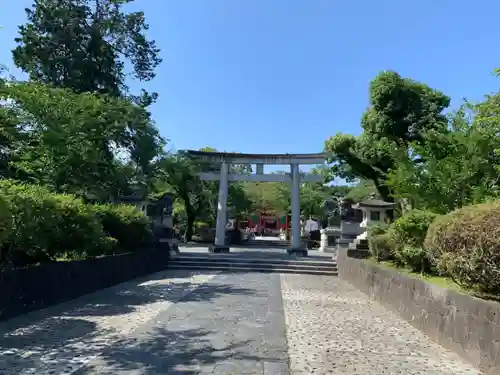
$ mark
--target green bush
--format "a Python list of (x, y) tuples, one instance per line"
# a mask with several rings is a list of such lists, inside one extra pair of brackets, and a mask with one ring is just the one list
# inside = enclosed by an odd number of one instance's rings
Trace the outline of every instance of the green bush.
[(432, 263), (427, 254), (423, 246), (428, 228), (438, 215), (430, 211), (412, 210), (396, 220), (390, 227), (389, 233), (394, 247), (394, 254), (396, 261), (416, 272), (430, 272), (433, 270)]
[(372, 257), (378, 261), (391, 260), (393, 257), (392, 253), (393, 251), (393, 245), (390, 237), (387, 233), (390, 225), (384, 223), (370, 225), (367, 229), (368, 233), (367, 238), (370, 252)]
[(53, 195), (55, 205), (54, 226), (49, 237), (51, 243), (56, 243), (60, 244), (58, 254), (71, 254), (75, 257), (79, 257), (83, 258), (110, 254), (116, 243), (115, 239), (107, 235), (103, 229), (101, 222), (90, 205), (85, 204), (82, 200), (76, 198), (70, 195)]
[(437, 218), (429, 228), (425, 241), (425, 247), (430, 257), (441, 274), (452, 277), (456, 282), (465, 287), (476, 289), (482, 292), (500, 294), (500, 201), (496, 201), (463, 208)]
[(152, 231), (150, 221), (145, 214), (132, 205), (121, 204), (117, 205), (108, 204), (106, 205), (94, 205), (93, 209), (101, 221), (103, 229), (108, 236), (116, 239), (117, 243), (114, 252), (127, 252), (136, 251), (152, 242)]
[(402, 264), (410, 269), (414, 272), (420, 272), (433, 273), (434, 269), (433, 265), (429, 258), (425, 249), (420, 246), (416, 246), (406, 245), (397, 251), (397, 256)]
[(113, 239), (106, 237), (98, 218), (91, 209), (80, 200), (70, 195), (57, 195), (42, 187), (17, 183), (11, 180), (0, 180), (0, 190), (11, 211), (13, 220), (11, 233), (7, 236), (3, 248), (9, 248), (12, 252), (9, 256), (17, 264), (27, 264), (47, 261), (66, 256), (81, 258), (103, 254), (109, 252), (113, 244)]
[(381, 234), (369, 235), (368, 239), (369, 249), (372, 256), (374, 258), (378, 261), (384, 261), (393, 259), (393, 245), (391, 237), (388, 233), (383, 233)]
[(379, 223), (370, 225), (369, 226), (367, 229), (368, 233), (368, 237), (382, 234), (387, 233), (389, 229), (389, 224), (385, 223)]
[(414, 247), (421, 247), (423, 245), (429, 225), (433, 222), (438, 215), (430, 211), (412, 210), (399, 218), (391, 225), (390, 230), (395, 246), (402, 249), (406, 245)]

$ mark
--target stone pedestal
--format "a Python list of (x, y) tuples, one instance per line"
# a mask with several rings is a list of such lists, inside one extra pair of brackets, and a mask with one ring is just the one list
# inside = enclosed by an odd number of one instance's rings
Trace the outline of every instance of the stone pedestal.
[(321, 235), (320, 240), (320, 248), (318, 249), (320, 252), (324, 252), (328, 246), (328, 234), (326, 233), (326, 229), (321, 229), (320, 231)]
[(328, 227), (330, 228), (325, 228), (320, 230), (321, 236), (320, 243), (320, 247), (317, 251), (324, 252), (334, 252), (334, 249), (341, 234), (340, 228)]
[(170, 239), (167, 239), (163, 238), (158, 241), (161, 243), (168, 243), (170, 255), (171, 257), (175, 257), (179, 256), (180, 253), (178, 240), (174, 238)]
[(217, 245), (213, 244), (215, 245), (210, 245), (208, 251), (214, 253), (229, 253), (230, 251), (230, 247), (226, 245)]
[(289, 248), (291, 249), (287, 249), (287, 251), (288, 255), (303, 256), (308, 256), (308, 250), (304, 248)]

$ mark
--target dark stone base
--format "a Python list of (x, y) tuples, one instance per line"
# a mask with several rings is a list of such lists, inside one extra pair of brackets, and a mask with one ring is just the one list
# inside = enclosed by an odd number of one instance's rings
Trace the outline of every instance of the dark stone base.
[(171, 245), (170, 254), (171, 257), (178, 257), (180, 255), (180, 251), (178, 247), (178, 245)]
[(308, 250), (306, 249), (297, 249), (291, 248), (286, 250), (288, 255), (303, 256), (308, 256)]
[(229, 253), (230, 251), (230, 247), (225, 245), (219, 246), (221, 245), (210, 245), (209, 248), (209, 252), (216, 253)]

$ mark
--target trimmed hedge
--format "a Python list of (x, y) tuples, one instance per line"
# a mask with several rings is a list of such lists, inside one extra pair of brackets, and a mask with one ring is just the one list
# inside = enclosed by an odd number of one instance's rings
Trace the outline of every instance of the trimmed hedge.
[(429, 225), (433, 222), (438, 215), (430, 211), (416, 210), (411, 210), (393, 222), (389, 230), (396, 246), (402, 248), (406, 245), (414, 247), (421, 247), (423, 245)]
[(436, 265), (439, 272), (444, 275), (452, 277), (457, 283), (467, 288), (475, 289), (485, 293), (500, 294), (500, 201), (469, 206), (437, 218), (429, 228), (425, 241), (425, 247), (431, 259)]
[(123, 204), (115, 205), (108, 204), (104, 205), (94, 205), (93, 208), (100, 220), (104, 231), (108, 236), (117, 240), (115, 252), (127, 252), (134, 251), (151, 243), (153, 238), (153, 234), (150, 222), (146, 215), (134, 206)]
[(428, 228), (438, 215), (429, 211), (415, 210), (411, 210), (391, 224), (389, 231), (394, 251), (394, 255), (397, 261), (416, 272), (430, 272), (433, 266), (424, 247), (424, 243)]
[(44, 187), (20, 183), (12, 180), (0, 180), (0, 192), (10, 212), (12, 220), (12, 229), (5, 237), (1, 253), (3, 255), (1, 261), (10, 260), (15, 267), (57, 260), (61, 258), (72, 259), (85, 259), (113, 253), (136, 250), (150, 239), (151, 233), (147, 218), (133, 206), (120, 205), (116, 206), (109, 205), (101, 206), (90, 205), (71, 195), (55, 194)]
[(372, 225), (368, 227), (368, 244), (371, 255), (378, 261), (383, 261), (393, 259), (393, 246), (391, 238), (388, 233), (389, 225), (385, 223), (378, 224)]
[(83, 258), (108, 253), (115, 241), (105, 235), (98, 217), (94, 213), (91, 208), (80, 200), (72, 196), (55, 194), (43, 187), (17, 183), (11, 180), (0, 180), (0, 190), (11, 211), (13, 219), (12, 230), (2, 246), (10, 252), (9, 256), (15, 265), (22, 265), (49, 261), (61, 257)]
[(386, 223), (381, 223), (377, 224), (374, 224), (370, 225), (367, 229), (368, 233), (368, 237), (378, 235), (387, 233), (387, 232), (389, 229), (390, 225)]
[(378, 261), (384, 261), (393, 259), (393, 248), (394, 248), (391, 237), (388, 233), (384, 233), (380, 234), (372, 235), (368, 237), (368, 242), (371, 255)]

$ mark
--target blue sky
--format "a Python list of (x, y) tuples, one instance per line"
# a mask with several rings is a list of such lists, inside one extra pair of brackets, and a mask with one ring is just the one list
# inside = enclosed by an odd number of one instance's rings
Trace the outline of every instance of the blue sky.
[[(337, 132), (359, 134), (361, 114), (367, 105), (368, 83), (382, 70), (390, 69), (439, 89), (452, 96), (456, 106), (463, 97), (476, 100), (500, 87), (500, 78), (495, 78), (491, 72), (496, 67), (500, 67), (500, 24), (498, 20), (500, 2), (491, 0), (466, 1), (462, 0), (379, 1), (293, 0), (136, 0), (134, 7), (143, 9), (151, 26), (149, 36), (157, 41), (164, 61), (154, 81), (145, 87), (160, 93), (160, 98), (152, 110), (161, 133), (171, 141), (170, 148), (180, 149), (210, 146), (221, 150), (260, 153), (285, 152), (294, 153), (317, 152), (322, 150), (324, 140)], [(0, 0), (0, 62), (12, 67), (10, 50), (13, 46), (18, 24), (25, 20), (24, 8), (30, 4), (29, 0)]]

